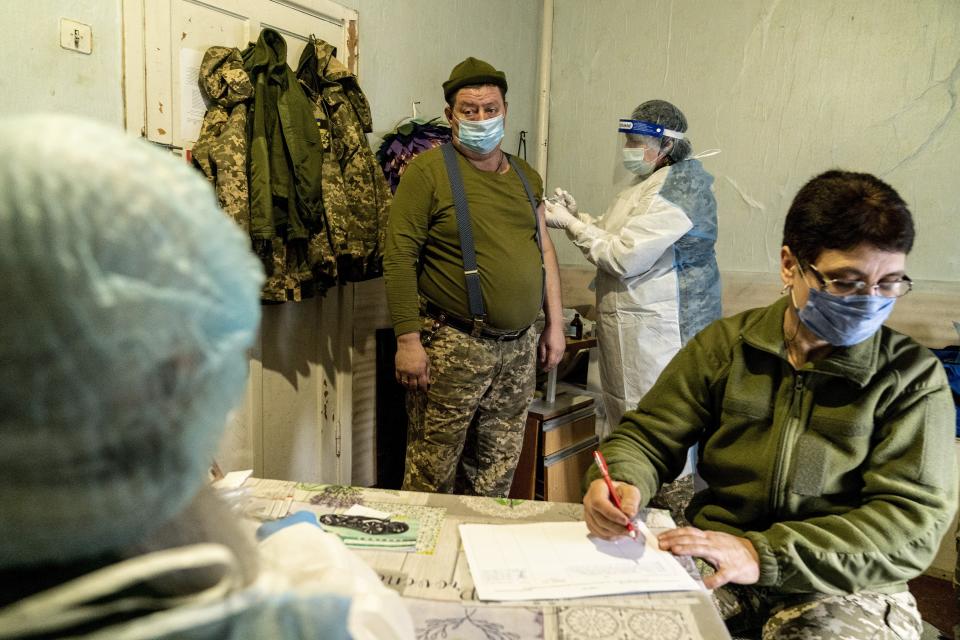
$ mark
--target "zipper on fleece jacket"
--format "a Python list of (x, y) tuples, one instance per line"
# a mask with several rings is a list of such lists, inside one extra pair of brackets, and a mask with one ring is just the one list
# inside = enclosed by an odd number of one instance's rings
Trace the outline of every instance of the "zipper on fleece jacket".
[(781, 432), (777, 450), (778, 454), (771, 483), (770, 510), (771, 515), (778, 514), (783, 501), (782, 497), (786, 483), (784, 476), (786, 464), (790, 460), (797, 433), (800, 429), (800, 412), (804, 387), (804, 374), (796, 371), (793, 387), (793, 393), (788, 418)]

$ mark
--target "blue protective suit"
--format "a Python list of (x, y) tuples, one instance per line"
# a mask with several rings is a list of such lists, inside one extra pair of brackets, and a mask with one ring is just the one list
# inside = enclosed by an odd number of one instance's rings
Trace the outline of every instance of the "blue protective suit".
[(716, 202), (711, 188), (713, 178), (697, 159), (691, 159), (660, 168), (644, 180), (620, 192), (605, 214), (596, 220), (586, 214), (579, 214), (579, 221), (567, 227), (568, 236), (592, 264), (596, 265), (597, 327), (600, 355), (600, 374), (608, 425), (616, 426), (626, 409), (633, 409), (680, 347), (710, 322), (721, 316), (720, 279), (714, 248), (717, 235)]

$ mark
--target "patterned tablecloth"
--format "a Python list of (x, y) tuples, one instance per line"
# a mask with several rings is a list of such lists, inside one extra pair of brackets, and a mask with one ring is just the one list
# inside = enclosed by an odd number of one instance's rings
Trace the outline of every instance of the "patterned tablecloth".
[[(582, 505), (577, 504), (434, 494), (249, 478), (243, 486), (245, 496), (241, 505), (245, 516), (266, 521), (305, 509), (318, 513), (339, 513), (356, 504), (419, 520), (417, 552), (358, 550), (358, 554), (380, 575), (385, 584), (398, 591), (408, 602), (420, 640), (452, 639), (463, 640), (592, 639), (715, 640), (729, 637), (706, 591), (636, 595), (517, 603), (485, 603), (477, 600), (457, 526), (464, 523), (514, 523), (582, 520)], [(643, 512), (644, 521), (655, 534), (674, 525), (667, 510), (649, 509)], [(700, 579), (689, 557), (681, 561), (692, 575)]]

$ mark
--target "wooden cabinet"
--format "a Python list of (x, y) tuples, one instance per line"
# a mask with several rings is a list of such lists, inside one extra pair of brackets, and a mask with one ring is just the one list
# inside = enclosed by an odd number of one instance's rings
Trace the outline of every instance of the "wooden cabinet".
[(552, 501), (579, 502), (581, 498), (581, 479), (592, 461), (592, 451), (597, 447), (595, 405), (594, 399), (587, 396), (559, 394), (551, 404), (539, 399), (533, 402), (528, 412), (524, 446), (510, 493), (510, 498), (531, 499), (535, 498)]
[(581, 501), (581, 481), (586, 470), (592, 462), (592, 451), (597, 447), (595, 403), (591, 397), (586, 405), (567, 413), (543, 420), (540, 429), (540, 444), (541, 458), (537, 467), (535, 498), (551, 501), (576, 502)]

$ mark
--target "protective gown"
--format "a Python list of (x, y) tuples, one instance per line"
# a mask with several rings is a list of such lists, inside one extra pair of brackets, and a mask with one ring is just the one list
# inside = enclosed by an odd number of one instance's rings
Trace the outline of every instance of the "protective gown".
[(597, 330), (600, 354), (600, 374), (608, 426), (616, 426), (625, 411), (634, 408), (681, 346), (721, 314), (720, 279), (714, 249), (717, 232), (716, 202), (711, 189), (713, 178), (697, 159), (691, 159), (658, 169), (646, 179), (620, 192), (606, 213), (596, 221), (586, 214), (579, 214), (580, 222), (567, 228), (568, 235), (596, 267)]
[[(0, 609), (0, 638), (24, 637), (42, 633), (73, 638), (117, 638), (161, 640), (242, 640), (246, 638), (352, 640), (413, 640), (413, 624), (400, 596), (383, 585), (375, 572), (337, 538), (314, 525), (299, 523), (272, 534), (258, 545), (259, 572), (252, 584), (240, 585), (236, 558), (228, 547), (211, 543), (191, 545), (139, 556), (101, 569)], [(167, 597), (141, 588), (142, 583), (180, 569), (222, 567), (221, 580), (212, 586), (198, 585), (193, 591), (183, 588)]]

